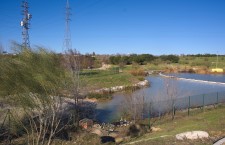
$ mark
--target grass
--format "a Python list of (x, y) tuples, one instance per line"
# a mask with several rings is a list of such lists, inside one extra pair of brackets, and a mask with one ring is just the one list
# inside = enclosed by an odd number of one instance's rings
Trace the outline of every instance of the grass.
[(84, 70), (86, 71), (82, 71), (80, 77), (82, 84), (81, 83), (82, 87), (80, 88), (84, 88), (83, 91), (89, 91), (104, 88), (108, 88), (116, 86), (129, 86), (139, 81), (138, 76), (134, 76), (127, 72), (128, 71), (118, 72), (114, 70)]
[[(171, 120), (171, 116), (169, 115), (165, 116), (164, 118), (160, 120), (156, 120), (155, 124), (153, 125), (162, 129), (161, 131), (149, 133), (137, 139), (134, 139), (133, 142), (137, 142), (135, 144), (168, 144), (212, 144), (220, 138), (225, 136), (225, 121), (224, 123), (225, 117), (224, 113), (225, 111), (225, 106), (218, 106), (216, 109), (212, 108), (208, 108), (203, 112), (199, 109), (192, 110), (190, 117), (189, 115), (188, 117), (187, 112), (179, 112), (174, 120)], [(200, 130), (205, 131), (209, 133), (210, 137), (209, 139), (200, 139), (191, 141), (189, 140), (179, 141), (174, 138), (176, 134), (188, 131), (193, 131), (195, 130)], [(143, 123), (147, 124), (147, 120), (146, 119)], [(160, 137), (160, 136), (164, 136), (165, 137)]]
[[(177, 112), (174, 120), (171, 120), (171, 115), (169, 114), (164, 116), (160, 119), (157, 118), (151, 119), (151, 122), (155, 121), (153, 124), (153, 126), (161, 129), (161, 131), (153, 132), (148, 133), (140, 137), (131, 139), (125, 144), (150, 145), (155, 145), (153, 144), (162, 145), (180, 145), (180, 144), (184, 145), (188, 145), (192, 144), (197, 145), (210, 145), (212, 144), (221, 138), (225, 136), (225, 121), (224, 123), (225, 117), (224, 113), (225, 111), (225, 105), (220, 105), (215, 108), (213, 107), (206, 107), (204, 112), (202, 109), (192, 109), (189, 117), (187, 114), (187, 111), (181, 111)], [(87, 132), (75, 132), (71, 134), (72, 136), (72, 141), (59, 140), (55, 139), (52, 144), (96, 144), (96, 145), (100, 144), (100, 138), (96, 135), (91, 134)], [(207, 139), (189, 140), (180, 141), (175, 139), (176, 134), (188, 131), (193, 131), (195, 130), (199, 130), (208, 132), (211, 137)], [(14, 143), (23, 142), (25, 138), (21, 137), (13, 141)], [(141, 124), (148, 124), (148, 120), (144, 120)], [(115, 144), (113, 143), (107, 143), (110, 144)]]
[[(215, 57), (206, 57), (188, 56), (182, 56), (178, 57), (180, 58), (178, 63), (168, 63), (158, 60), (156, 60), (152, 62), (145, 65), (138, 66), (145, 70), (170, 70), (168, 69), (182, 70), (196, 68), (200, 70), (204, 70), (209, 71), (213, 68), (216, 68), (216, 63), (217, 59), (216, 55)], [(217, 67), (225, 70), (225, 57), (223, 56), (219, 56), (218, 58), (218, 62)]]
[[(209, 69), (214, 68), (216, 67), (217, 56), (216, 58), (216, 56), (214, 57), (199, 57), (183, 56), (185, 57), (180, 57), (179, 65), (180, 64), (181, 64), (193, 66), (205, 66), (211, 68)], [(225, 57), (219, 56), (218, 59), (218, 67), (221, 68), (225, 69)]]
[[(81, 82), (82, 82), (81, 86), (83, 92), (104, 88), (109, 88), (115, 86), (129, 86), (133, 84), (138, 82), (140, 80), (140, 76), (135, 76), (130, 73), (134, 72), (138, 72), (138, 70), (144, 71), (153, 70), (165, 70), (169, 71), (172, 70), (176, 72), (176, 71), (183, 70), (190, 70), (194, 68), (195, 68), (199, 69), (195, 72), (198, 73), (206, 73), (210, 72), (211, 69), (216, 67), (215, 63), (217, 59), (217, 57), (199, 57), (185, 56), (181, 56), (179, 62), (180, 63), (173, 63), (167, 64), (164, 62), (157, 60), (155, 62), (149, 63), (145, 65), (137, 65), (139, 64), (127, 65), (122, 68), (122, 72), (120, 72), (115, 68), (117, 67), (118, 69), (118, 66), (112, 66), (114, 67), (108, 70), (83, 70), (81, 73)], [(218, 60), (218, 66), (219, 68), (223, 68), (225, 71), (225, 57), (220, 56)]]

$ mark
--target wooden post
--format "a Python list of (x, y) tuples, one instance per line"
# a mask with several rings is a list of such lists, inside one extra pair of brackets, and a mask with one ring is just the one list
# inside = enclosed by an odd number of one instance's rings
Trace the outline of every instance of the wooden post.
[(204, 112), (205, 101), (204, 98), (205, 100), (205, 94), (203, 94), (203, 105), (202, 108)]
[(219, 95), (217, 91), (217, 106), (219, 103)]
[(151, 129), (150, 119), (151, 115), (150, 117), (151, 109), (151, 103), (149, 103), (149, 107), (148, 116), (148, 121), (149, 129)]
[(188, 117), (190, 114), (190, 97), (189, 95), (189, 99), (188, 110)]

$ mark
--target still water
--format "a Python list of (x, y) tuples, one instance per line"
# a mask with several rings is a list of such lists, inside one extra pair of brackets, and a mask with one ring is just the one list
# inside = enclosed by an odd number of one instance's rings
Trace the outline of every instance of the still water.
[[(141, 89), (136, 91), (131, 94), (127, 93), (121, 93), (123, 92), (113, 94), (113, 99), (109, 101), (105, 102), (99, 102), (97, 106), (98, 111), (97, 112), (97, 119), (102, 122), (106, 122), (116, 120), (120, 118), (121, 106), (125, 105), (127, 98), (131, 97), (132, 96), (136, 96), (136, 98), (139, 98), (145, 102), (152, 102), (169, 100), (171, 96), (172, 96), (177, 99), (177, 100), (182, 98), (185, 99), (189, 96), (205, 94), (213, 93), (218, 92), (225, 92), (225, 85), (217, 84), (210, 84), (198, 82), (194, 82), (190, 81), (168, 78), (166, 78), (158, 76), (152, 76), (152, 75), (145, 78), (150, 82), (150, 87), (144, 88)], [(183, 73), (181, 74), (168, 74), (178, 77), (201, 80), (219, 82), (225, 82), (225, 75), (209, 75), (193, 74)], [(196, 100), (197, 102), (197, 96), (196, 98), (195, 102)], [(155, 106), (158, 107), (159, 110), (159, 106)], [(212, 95), (211, 98), (213, 97)]]

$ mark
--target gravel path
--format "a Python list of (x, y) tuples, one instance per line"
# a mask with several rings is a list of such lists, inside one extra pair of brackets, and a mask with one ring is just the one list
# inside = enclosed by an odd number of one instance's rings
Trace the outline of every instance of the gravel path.
[(225, 138), (221, 139), (212, 145), (223, 145), (224, 144), (225, 145)]

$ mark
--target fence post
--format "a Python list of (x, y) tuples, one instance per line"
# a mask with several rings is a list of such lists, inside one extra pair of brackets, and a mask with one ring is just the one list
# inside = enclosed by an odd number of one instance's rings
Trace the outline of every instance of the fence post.
[(149, 129), (151, 129), (150, 120), (150, 115), (151, 105), (151, 101), (149, 104), (149, 108), (148, 111), (149, 109), (148, 114), (148, 121)]
[(205, 94), (203, 94), (203, 105), (202, 108), (204, 112), (205, 100), (204, 102), (205, 96)]
[(172, 113), (172, 120), (174, 120), (175, 114), (175, 104), (173, 102)]
[(188, 117), (190, 114), (190, 97), (189, 95), (189, 99), (188, 110)]
[(219, 96), (217, 91), (217, 104), (218, 106), (219, 102), (218, 98)]
[(172, 104), (171, 108), (172, 116), (172, 121), (174, 118), (174, 99), (172, 99)]

